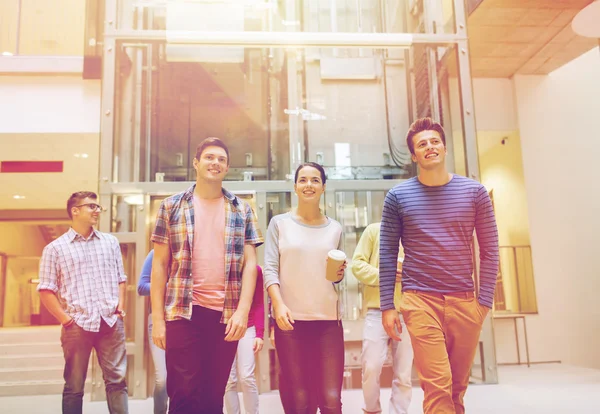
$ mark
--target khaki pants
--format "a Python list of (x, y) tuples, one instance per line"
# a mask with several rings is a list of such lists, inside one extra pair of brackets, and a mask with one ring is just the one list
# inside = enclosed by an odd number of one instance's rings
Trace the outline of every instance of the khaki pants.
[(415, 364), (424, 394), (423, 410), (425, 414), (461, 414), (465, 412), (463, 400), (468, 384), (471, 368), (476, 350), (482, 325), (489, 309), (479, 304), (473, 292), (441, 294), (408, 290), (403, 293), (400, 308), (410, 335), (414, 353)]

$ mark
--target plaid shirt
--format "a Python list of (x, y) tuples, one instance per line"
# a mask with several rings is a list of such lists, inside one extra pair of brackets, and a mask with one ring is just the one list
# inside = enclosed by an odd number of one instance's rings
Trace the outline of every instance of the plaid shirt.
[(115, 313), (119, 300), (119, 284), (126, 282), (119, 242), (114, 236), (94, 230), (90, 236), (86, 239), (71, 228), (67, 232), (49, 244), (44, 249), (40, 263), (39, 274), (40, 282), (36, 290), (48, 290), (54, 292), (66, 313), (84, 330), (92, 332), (99, 332), (102, 318), (111, 327), (117, 320)]
[[(164, 199), (160, 206), (151, 240), (156, 243), (169, 244), (171, 252), (171, 260), (165, 297), (165, 319), (169, 321), (181, 319), (191, 319), (193, 292), (192, 261), (194, 226), (195, 221), (193, 205), (193, 196), (195, 184), (185, 191)], [(259, 247), (263, 241), (255, 216), (249, 204), (223, 189), (225, 210), (225, 300), (221, 322), (225, 324), (237, 309), (241, 291), (242, 273), (244, 265), (244, 245), (249, 244)]]

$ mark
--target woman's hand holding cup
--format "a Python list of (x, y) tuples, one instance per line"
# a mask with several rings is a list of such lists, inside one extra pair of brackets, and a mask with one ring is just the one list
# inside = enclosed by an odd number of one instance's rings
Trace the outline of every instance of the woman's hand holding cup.
[(343, 279), (347, 262), (346, 261), (346, 255), (343, 251), (339, 250), (332, 250), (328, 252), (326, 272), (326, 279), (332, 282), (337, 283)]

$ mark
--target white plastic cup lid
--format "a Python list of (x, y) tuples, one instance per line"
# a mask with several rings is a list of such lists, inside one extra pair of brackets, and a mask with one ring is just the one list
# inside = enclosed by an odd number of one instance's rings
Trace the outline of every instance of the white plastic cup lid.
[(334, 249), (328, 252), (328, 257), (332, 259), (332, 260), (341, 261), (345, 260), (346, 259), (346, 255), (343, 251)]

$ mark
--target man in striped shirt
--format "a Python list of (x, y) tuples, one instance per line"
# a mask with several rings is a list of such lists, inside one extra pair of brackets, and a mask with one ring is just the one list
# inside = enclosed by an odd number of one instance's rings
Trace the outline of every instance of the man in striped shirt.
[[(402, 273), (402, 299), (399, 306), (411, 338), (416, 367), (425, 396), (423, 406), (425, 414), (461, 414), (465, 411), (463, 401), (483, 321), (492, 307), (498, 267), (498, 234), (492, 205), (485, 187), (476, 181), (448, 172), (445, 163), (446, 150), (444, 130), (440, 124), (428, 118), (421, 118), (412, 123), (407, 135), (407, 142), (413, 161), (419, 165), (419, 175), (396, 186), (387, 193), (383, 208), (380, 241), (380, 294), (383, 326), (392, 339), (398, 340), (402, 327), (394, 302), (396, 264), (400, 239), (404, 248), (405, 256)], [(480, 292), (474, 292), (473, 271), (473, 245), (475, 229), (480, 250)]]
[(229, 168), (229, 150), (219, 138), (208, 138), (198, 145), (193, 163), (196, 174), (196, 183), (187, 190), (167, 198), (161, 203), (152, 236), (154, 251), (151, 279), (151, 299), (153, 326), (152, 337), (155, 344), (166, 351), (167, 377), (167, 390), (169, 398), (169, 414), (203, 413), (211, 414), (223, 412), (223, 399), (226, 385), (236, 352), (238, 342), (245, 334), (257, 278), (256, 248), (263, 242), (254, 214), (249, 204), (222, 188), (222, 182)]
[(123, 414), (128, 412), (128, 395), (126, 383), (127, 360), (123, 319), (126, 281), (119, 242), (114, 236), (95, 230), (102, 207), (96, 203), (97, 195), (92, 192), (75, 192), (67, 202), (67, 212), (73, 223), (69, 230), (44, 248), (40, 265), (38, 289), (42, 303), (62, 325), (61, 340), (65, 361), (64, 378), (65, 382), (62, 401), (62, 412), (66, 414), (81, 414), (85, 382), (91, 350), (95, 349), (104, 378), (109, 413)]

